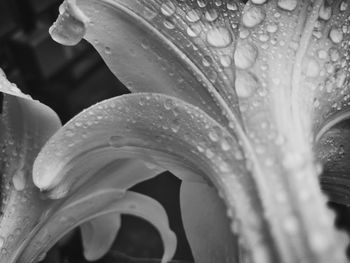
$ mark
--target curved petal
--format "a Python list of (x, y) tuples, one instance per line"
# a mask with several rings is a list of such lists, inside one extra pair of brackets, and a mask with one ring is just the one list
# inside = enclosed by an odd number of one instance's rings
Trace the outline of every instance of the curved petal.
[(205, 184), (199, 183), (195, 183), (183, 182), (181, 186), (180, 193), (181, 214), (186, 234), (191, 247), (195, 262), (206, 263), (220, 262), (221, 263), (239, 263), (238, 239), (231, 231), (229, 219), (226, 213), (226, 209), (222, 201), (219, 197), (215, 189)]
[[(159, 94), (131, 94), (105, 101), (94, 106), (79, 115), (58, 132), (43, 149), (36, 160), (34, 167), (34, 181), (43, 190), (48, 191), (53, 197), (58, 193), (65, 193), (69, 195), (72, 191), (71, 184), (65, 184), (73, 174), (69, 171), (84, 166), (91, 161), (91, 156), (106, 153), (116, 160), (123, 158), (137, 158), (152, 162), (166, 169), (173, 170), (180, 166), (191, 174), (205, 174), (219, 190), (226, 204), (230, 214), (235, 215), (235, 219), (238, 225), (237, 230), (253, 257), (258, 258), (267, 250), (265, 256), (270, 259), (274, 257), (274, 250), (264, 245), (271, 242), (267, 225), (262, 212), (261, 201), (256, 194), (253, 182), (238, 144), (232, 136), (215, 121), (198, 108), (178, 99)], [(73, 178), (82, 185), (91, 178), (88, 171), (80, 170), (79, 178)]]
[(99, 259), (105, 255), (110, 249), (113, 243), (120, 228), (121, 224), (121, 218), (119, 213), (111, 214), (106, 215), (96, 218), (85, 223), (80, 226), (84, 251), (85, 258), (89, 261), (94, 261)]
[(329, 195), (331, 201), (349, 206), (350, 204), (350, 155), (350, 133), (349, 120), (347, 120), (334, 126), (323, 135), (318, 142), (316, 149), (319, 158), (324, 165), (324, 170), (321, 176), (321, 182), (323, 190)]
[(5, 253), (0, 253), (0, 262), (11, 262), (9, 258), (15, 253), (18, 246), (22, 242), (39, 219), (41, 212), (45, 210), (51, 201), (42, 199), (39, 191), (34, 185), (32, 181), (32, 167), (34, 160), (42, 146), (46, 141), (60, 126), (60, 122), (56, 114), (48, 107), (20, 92), (16, 85), (9, 83), (4, 74), (0, 71), (0, 92), (4, 93), (2, 98), (0, 122), (1, 162), (1, 199), (2, 201), (0, 223), (0, 244), (1, 250)]
[(91, 220), (97, 217), (101, 217), (109, 214), (124, 213), (135, 215), (143, 218), (153, 224), (159, 231), (164, 244), (164, 254), (162, 259), (162, 263), (166, 262), (172, 258), (176, 248), (176, 238), (173, 232), (169, 229), (167, 217), (163, 208), (158, 202), (146, 196), (131, 192), (122, 193), (118, 189), (108, 188), (98, 189), (90, 189), (90, 195), (85, 195), (81, 198), (72, 198), (56, 209), (41, 220), (34, 231), (34, 235), (27, 241), (27, 247), (20, 256), (17, 262), (31, 262), (39, 258), (63, 236), (76, 227), (83, 223)]
[(222, 111), (230, 115), (232, 111), (238, 115), (238, 102), (233, 88), (234, 80), (233, 54), (242, 4), (241, 1), (220, 1), (210, 0), (201, 2), (170, 0), (166, 1), (152, 0), (135, 1), (123, 0), (83, 0), (67, 0), (61, 7), (61, 14), (50, 30), (53, 39), (63, 44), (75, 44), (83, 37), (89, 41), (97, 50), (115, 75), (133, 92), (151, 92), (162, 93), (180, 98), (190, 103), (200, 107), (220, 123), (228, 123)]
[[(252, 165), (252, 172), (258, 194), (262, 199), (266, 220), (270, 222), (271, 233), (278, 256), (278, 262), (299, 262), (307, 259), (311, 262), (327, 262), (331, 261), (346, 262), (344, 251), (346, 243), (343, 235), (333, 228), (334, 216), (327, 206), (325, 197), (321, 191), (318, 179), (320, 169), (313, 152), (313, 137), (315, 132), (313, 111), (311, 109), (315, 92), (310, 83), (318, 81), (319, 72), (313, 66), (313, 61), (308, 61), (310, 52), (316, 41), (313, 37), (314, 26), (320, 15), (320, 11), (324, 1), (284, 1), (280, 0), (258, 1), (251, 0), (246, 4), (242, 15), (240, 33), (235, 53), (236, 75), (235, 87), (239, 100), (241, 113), (246, 137), (239, 135), (244, 150)], [(336, 8), (340, 1), (328, 1), (333, 3), (332, 9)], [(305, 87), (304, 82), (311, 86)]]

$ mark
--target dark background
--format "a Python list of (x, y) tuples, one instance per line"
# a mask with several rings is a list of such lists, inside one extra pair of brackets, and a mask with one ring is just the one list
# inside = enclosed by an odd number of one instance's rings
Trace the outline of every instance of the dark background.
[[(107, 68), (99, 56), (89, 44), (84, 41), (73, 47), (66, 47), (53, 42), (48, 33), (48, 28), (55, 20), (58, 14), (58, 7), (62, 0), (0, 0), (0, 66), (5, 72), (10, 81), (16, 83), (22, 91), (43, 102), (55, 110), (64, 123), (82, 110), (101, 100), (127, 93), (128, 91)], [(123, 263), (136, 262), (151, 263), (160, 261), (144, 260), (136, 260), (136, 258), (160, 258), (162, 254), (162, 244), (158, 233), (150, 224), (138, 218), (130, 216), (123, 216), (122, 228), (116, 239), (115, 243), (109, 254), (98, 262), (109, 263), (113, 262)], [(132, 190), (147, 194), (161, 202), (166, 209), (170, 220), (171, 228), (176, 232), (179, 243), (175, 259), (192, 261), (192, 256), (185, 237), (183, 230), (179, 208), (178, 196), (180, 181), (169, 173), (165, 173), (154, 179), (135, 186)], [(48, 254), (44, 262), (49, 263), (76, 263), (85, 262), (82, 255), (79, 231), (75, 231), (68, 240), (54, 247)], [(337, 211), (337, 226), (349, 230), (350, 222), (349, 209), (340, 205), (330, 204), (331, 207)]]

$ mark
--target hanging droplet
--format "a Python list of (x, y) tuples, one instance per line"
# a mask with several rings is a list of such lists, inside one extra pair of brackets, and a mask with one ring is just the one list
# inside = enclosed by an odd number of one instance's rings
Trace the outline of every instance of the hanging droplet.
[(221, 48), (226, 47), (232, 43), (232, 37), (233, 37), (230, 31), (224, 27), (217, 27), (210, 29), (207, 33), (207, 41), (211, 46)]
[(251, 6), (248, 10), (247, 9), (243, 15), (242, 20), (243, 25), (250, 28), (257, 26), (259, 24), (265, 19), (266, 15), (265, 11), (261, 7), (255, 6)]

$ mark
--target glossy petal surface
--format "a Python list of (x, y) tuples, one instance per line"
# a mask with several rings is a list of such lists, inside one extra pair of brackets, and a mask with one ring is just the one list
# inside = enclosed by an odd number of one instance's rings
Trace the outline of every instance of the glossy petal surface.
[(225, 206), (219, 197), (215, 189), (205, 184), (199, 183), (195, 183), (183, 182), (181, 186), (180, 197), (182, 218), (187, 237), (191, 245), (192, 253), (196, 262), (207, 263), (219, 262), (224, 263), (236, 263), (240, 262), (238, 258), (238, 237), (233, 235), (230, 226), (233, 227), (236, 225), (231, 225), (227, 215)]

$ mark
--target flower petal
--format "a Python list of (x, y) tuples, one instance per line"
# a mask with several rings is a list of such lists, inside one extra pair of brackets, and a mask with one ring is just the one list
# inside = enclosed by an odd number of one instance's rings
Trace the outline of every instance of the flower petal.
[(324, 163), (324, 170), (321, 176), (322, 189), (329, 195), (331, 201), (349, 206), (350, 204), (350, 162), (350, 143), (349, 145), (350, 137), (349, 119), (333, 127), (325, 133), (319, 141), (316, 147), (316, 150), (318, 154), (318, 158)]
[(176, 238), (173, 232), (169, 229), (167, 217), (163, 208), (157, 201), (143, 195), (131, 192), (122, 193), (118, 190), (111, 188), (103, 189), (83, 189), (90, 190), (90, 194), (79, 198), (73, 196), (67, 200), (58, 208), (51, 210), (51, 213), (47, 213), (41, 220), (34, 231), (34, 235), (26, 240), (26, 248), (20, 256), (17, 262), (21, 263), (28, 262), (42, 258), (50, 247), (51, 247), (62, 237), (70, 231), (81, 224), (96, 218), (110, 214), (121, 213), (125, 213), (141, 217), (153, 224), (159, 231), (164, 244), (164, 253), (162, 263), (164, 263), (172, 258), (176, 248)]
[[(91, 160), (91, 156), (106, 152), (109, 157), (108, 162), (112, 163), (116, 160), (126, 158), (142, 159), (169, 170), (177, 172), (177, 168), (185, 169), (190, 175), (203, 174), (219, 189), (230, 213), (234, 215), (240, 227), (236, 228), (252, 255), (257, 258), (267, 250), (267, 257), (273, 258), (275, 251), (264, 244), (270, 244), (269, 227), (266, 223), (262, 212), (261, 201), (258, 196), (240, 148), (236, 140), (219, 124), (198, 108), (183, 101), (175, 98), (159, 94), (140, 93), (121, 96), (105, 101), (94, 106), (80, 114), (57, 133), (43, 149), (36, 160), (34, 171), (34, 181), (41, 189), (49, 192), (52, 197), (60, 193), (70, 194), (74, 188), (71, 183), (70, 176), (76, 177), (70, 172), (79, 169), (79, 178), (74, 178), (74, 182), (79, 180), (81, 185), (88, 181), (93, 175), (83, 169)], [(102, 157), (102, 166), (107, 166)]]
[[(325, 197), (321, 191), (318, 180), (319, 166), (313, 153), (313, 141), (315, 133), (313, 112), (309, 107), (313, 102), (315, 92), (311, 85), (318, 80), (319, 73), (313, 61), (308, 61), (309, 52), (314, 46), (313, 29), (319, 17), (321, 7), (325, 1), (287, 1), (281, 0), (253, 1), (247, 3), (243, 11), (240, 28), (240, 35), (235, 53), (236, 75), (235, 87), (239, 100), (245, 134), (238, 134), (242, 147), (251, 163), (252, 173), (258, 194), (262, 200), (266, 219), (269, 223), (271, 234), (278, 256), (277, 262), (299, 262), (313, 257), (312, 262), (327, 262), (331, 261), (346, 262), (344, 251), (346, 246), (344, 236), (334, 229), (334, 216), (327, 206)], [(341, 1), (331, 1), (335, 8)]]
[(99, 217), (98, 217), (85, 223), (80, 226), (83, 244), (85, 258), (89, 261), (94, 261), (99, 259), (105, 255), (110, 249), (113, 243), (120, 228), (121, 224), (121, 218), (119, 213), (112, 214), (114, 213)]
[(184, 224), (185, 232), (191, 247), (195, 262), (206, 263), (218, 262), (223, 263), (232, 263), (239, 262), (238, 239), (232, 232), (230, 228), (231, 225), (227, 216), (225, 207), (222, 201), (219, 197), (215, 189), (205, 184), (199, 183), (195, 183), (183, 182), (181, 186), (180, 197), (182, 219)]
[(105, 0), (101, 1), (95, 1), (67, 0), (61, 7), (61, 15), (50, 30), (53, 39), (63, 44), (74, 44), (83, 37), (89, 41), (97, 50), (115, 75), (133, 92), (156, 92), (178, 97), (190, 103), (200, 107), (220, 123), (228, 123), (221, 111), (238, 113), (238, 102), (233, 88), (234, 80), (233, 54), (242, 4), (242, 1), (221, 1), (219, 6), (217, 1), (210, 0), (199, 3), (195, 1), (178, 1), (174, 0), (162, 1), (149, 0), (137, 1), (120, 0), (116, 1)]
[(4, 93), (1, 104), (0, 131), (0, 138), (2, 151), (1, 156), (1, 197), (2, 201), (0, 223), (0, 246), (1, 250), (0, 257), (0, 262), (13, 262), (10, 258), (16, 255), (18, 246), (26, 237), (39, 218), (41, 213), (51, 204), (51, 200), (43, 200), (39, 191), (34, 185), (32, 181), (32, 167), (34, 160), (42, 146), (47, 140), (60, 126), (60, 122), (56, 114), (48, 107), (37, 101), (32, 100), (29, 96), (23, 94), (15, 85), (8, 82), (4, 74), (0, 72), (0, 92)]

